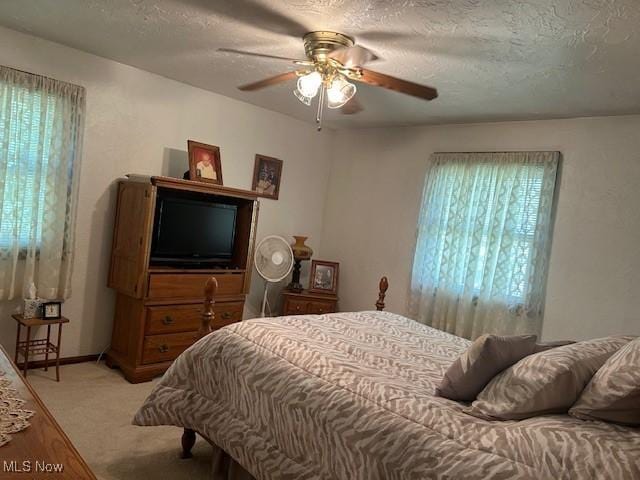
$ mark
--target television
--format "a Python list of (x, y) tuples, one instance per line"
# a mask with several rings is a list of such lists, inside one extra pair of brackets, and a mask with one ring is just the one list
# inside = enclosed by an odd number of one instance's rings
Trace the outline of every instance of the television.
[(214, 201), (210, 196), (158, 191), (156, 206), (151, 254), (151, 264), (156, 265), (208, 267), (228, 266), (232, 261), (236, 228), (237, 206)]

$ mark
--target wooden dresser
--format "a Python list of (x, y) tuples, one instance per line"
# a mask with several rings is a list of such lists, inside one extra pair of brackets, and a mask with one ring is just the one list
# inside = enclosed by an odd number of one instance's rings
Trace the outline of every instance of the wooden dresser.
[(5, 377), (12, 382), (12, 388), (17, 389), (17, 396), (25, 401), (24, 409), (36, 412), (29, 420), (30, 425), (27, 429), (12, 435), (10, 442), (0, 448), (0, 478), (8, 480), (14, 479), (89, 480), (96, 480), (95, 476), (32, 388), (19, 374), (17, 368), (9, 359), (4, 349), (0, 345), (0, 370), (5, 371)]
[[(120, 368), (131, 383), (147, 381), (164, 372), (176, 357), (196, 341), (202, 310), (205, 282), (214, 275), (218, 283), (215, 308), (214, 329), (242, 320), (245, 298), (249, 290), (259, 204), (255, 192), (241, 190), (204, 183), (164, 177), (151, 177), (150, 183), (128, 180), (119, 181), (117, 208), (111, 262), (108, 285), (117, 292), (111, 345), (106, 357), (108, 366)], [(237, 220), (232, 267), (227, 269), (201, 269), (154, 267), (150, 261), (156, 198), (158, 189), (171, 189), (210, 194), (212, 199), (223, 199), (237, 206)]]
[(338, 296), (333, 295), (311, 293), (304, 290), (300, 293), (296, 293), (287, 291), (283, 291), (282, 295), (283, 299), (283, 315), (325, 314), (326, 313), (333, 313), (337, 311)]

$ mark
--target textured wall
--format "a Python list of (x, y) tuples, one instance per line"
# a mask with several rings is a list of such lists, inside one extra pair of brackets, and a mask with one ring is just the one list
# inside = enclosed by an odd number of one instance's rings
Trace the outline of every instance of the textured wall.
[[(63, 334), (63, 356), (97, 353), (107, 347), (110, 341), (114, 295), (106, 286), (115, 206), (115, 179), (127, 173), (181, 175), (187, 168), (186, 142), (189, 138), (221, 146), (224, 185), (250, 189), (256, 152), (285, 160), (279, 201), (261, 200), (258, 237), (276, 233), (282, 235), (309, 234), (311, 246), (318, 251), (326, 189), (330, 166), (324, 150), (331, 132), (319, 134), (309, 125), (297, 120), (111, 61), (9, 30), (0, 28), (0, 61), (6, 65), (83, 85), (87, 90), (87, 110), (84, 149), (82, 156), (76, 240), (76, 252), (72, 281), (73, 295), (63, 306), (63, 313), (71, 319)], [(0, 342), (12, 352), (15, 340), (15, 323), (9, 316), (17, 302), (3, 302), (0, 308)], [(250, 300), (254, 311), (259, 311), (263, 283), (254, 274)]]
[(640, 285), (640, 154), (640, 116), (467, 125), (339, 132), (327, 201), (322, 248), (325, 258), (341, 261), (341, 307), (350, 310), (372, 309), (376, 291), (376, 278), (384, 274), (389, 276), (391, 285), (388, 296), (388, 308), (396, 313), (405, 311), (419, 205), (428, 158), (433, 151), (553, 150), (563, 152), (557, 214), (554, 231), (543, 333), (544, 338), (587, 338), (619, 333), (640, 334), (640, 322), (637, 305), (638, 289)]

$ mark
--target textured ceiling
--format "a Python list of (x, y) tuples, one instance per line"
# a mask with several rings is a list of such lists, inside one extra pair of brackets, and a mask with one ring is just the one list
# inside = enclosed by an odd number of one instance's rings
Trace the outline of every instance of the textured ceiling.
[(350, 117), (332, 112), (327, 123), (335, 127), (490, 121), (640, 113), (640, 0), (242, 0), (227, 1), (217, 0), (1, 0), (0, 5), (0, 25), (39, 36), (212, 91), (312, 122), (314, 110), (299, 103), (291, 93), (292, 83), (253, 93), (237, 91), (236, 86), (290, 69), (286, 62), (218, 53), (217, 47), (228, 47), (303, 58), (301, 35), (307, 31), (323, 29), (338, 31), (354, 36), (359, 43), (373, 50), (383, 59), (369, 66), (375, 70), (439, 88), (440, 98), (427, 102), (369, 86), (359, 86), (358, 95), (366, 111)]

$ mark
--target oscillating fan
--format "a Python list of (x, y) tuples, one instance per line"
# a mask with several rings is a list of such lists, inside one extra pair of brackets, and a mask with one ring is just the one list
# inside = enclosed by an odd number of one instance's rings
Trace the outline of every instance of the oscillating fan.
[(290, 246), (284, 238), (273, 235), (263, 238), (258, 245), (254, 257), (254, 262), (257, 272), (266, 280), (264, 294), (261, 311), (261, 317), (265, 317), (265, 310), (267, 301), (268, 287), (269, 283), (275, 283), (280, 281), (287, 277), (292, 269), (294, 260), (292, 250)]

